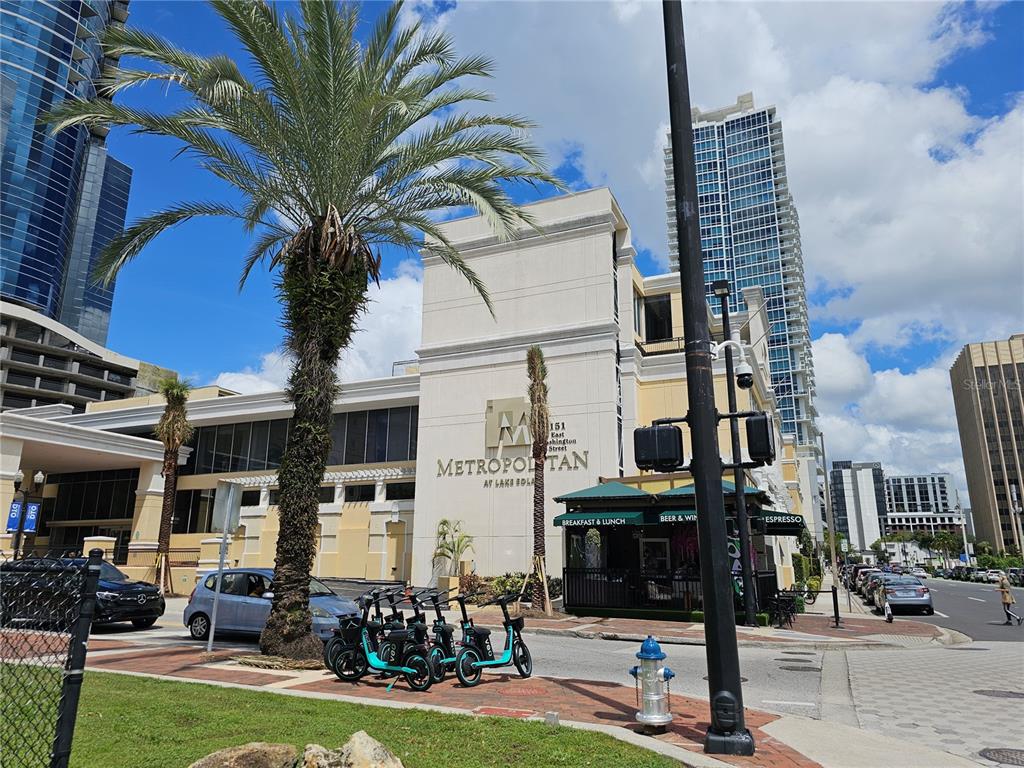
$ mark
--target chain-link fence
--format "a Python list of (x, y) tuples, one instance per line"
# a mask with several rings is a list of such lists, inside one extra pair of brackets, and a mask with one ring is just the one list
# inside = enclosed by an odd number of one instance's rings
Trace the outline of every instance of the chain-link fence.
[(90, 551), (89, 558), (30, 557), (25, 559), (0, 561), (0, 763), (5, 768), (66, 768), (69, 758), (90, 628), (95, 609), (95, 596), (103, 550)]

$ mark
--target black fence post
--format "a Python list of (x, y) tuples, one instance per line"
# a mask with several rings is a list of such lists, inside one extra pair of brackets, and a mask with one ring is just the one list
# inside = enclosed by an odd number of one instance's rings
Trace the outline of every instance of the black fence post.
[(834, 616), (835, 628), (839, 628), (841, 623), (839, 608), (838, 591), (837, 587), (834, 583), (831, 588)]
[(57, 724), (50, 764), (51, 768), (67, 768), (70, 756), (79, 700), (84, 673), (88, 639), (96, 606), (96, 593), (103, 556), (103, 550), (97, 548), (90, 550), (83, 582), (79, 614), (71, 633), (71, 644), (68, 662), (64, 672)]

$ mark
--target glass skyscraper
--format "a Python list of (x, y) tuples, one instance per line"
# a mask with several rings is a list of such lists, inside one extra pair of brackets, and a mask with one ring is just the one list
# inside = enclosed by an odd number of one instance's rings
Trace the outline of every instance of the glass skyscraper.
[(39, 311), (102, 345), (106, 341), (114, 286), (100, 287), (91, 283), (90, 274), (98, 254), (109, 241), (123, 230), (132, 170), (107, 154), (104, 128), (74, 128), (52, 137), (38, 118), (66, 98), (95, 98), (99, 78), (117, 68), (118, 61), (103, 55), (99, 40), (106, 26), (125, 23), (128, 3), (122, 0), (6, 0), (0, 7), (0, 72), (2, 135), (0, 218), (0, 293), (2, 297)]
[[(711, 287), (713, 281), (727, 279), (731, 283), (730, 310), (744, 311), (743, 287), (761, 286), (771, 327), (768, 337), (772, 386), (778, 402), (782, 433), (795, 435), (798, 445), (816, 446), (814, 382), (806, 304), (805, 284), (797, 213), (788, 189), (781, 121), (777, 120), (775, 106), (755, 108), (752, 93), (740, 96), (735, 105), (709, 112), (692, 111), (700, 227), (707, 296), (714, 312), (719, 306)], [(666, 148), (666, 164), (670, 265), (677, 271), (679, 254), (676, 236), (671, 148)]]

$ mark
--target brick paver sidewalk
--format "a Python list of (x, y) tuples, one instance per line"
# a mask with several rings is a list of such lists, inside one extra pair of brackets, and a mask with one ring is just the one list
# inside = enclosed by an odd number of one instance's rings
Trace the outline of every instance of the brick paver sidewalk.
[[(609, 682), (534, 677), (525, 680), (514, 674), (486, 674), (479, 686), (466, 690), (452, 676), (424, 693), (413, 693), (401, 680), (390, 693), (386, 689), (389, 681), (368, 677), (356, 684), (340, 681), (329, 671), (258, 671), (230, 660), (239, 650), (223, 649), (208, 655), (195, 646), (183, 645), (159, 648), (140, 648), (129, 653), (120, 648), (90, 655), (87, 665), (90, 669), (160, 675), (192, 680), (228, 683), (261, 689), (314, 693), (364, 702), (375, 699), (452, 708), (469, 714), (529, 718), (557, 712), (561, 721), (573, 721), (639, 730), (635, 721), (636, 697), (634, 688)], [(714, 756), (733, 765), (763, 768), (814, 768), (817, 764), (760, 729), (778, 717), (748, 708), (746, 718), (758, 746), (755, 757)], [(671, 698), (674, 719), (666, 733), (653, 738), (692, 752), (702, 752), (702, 738), (708, 726), (708, 702), (674, 693)]]
[[(852, 643), (863, 644), (900, 644), (892, 642), (895, 635), (927, 641), (941, 636), (941, 628), (931, 624), (900, 619), (891, 625), (872, 617), (842, 618), (841, 627), (836, 629), (830, 616), (815, 614), (803, 614), (796, 617), (792, 628), (760, 627), (756, 628), (736, 627), (740, 644), (834, 644), (838, 647)], [(704, 643), (704, 624), (698, 623), (616, 618), (584, 617), (557, 615), (553, 618), (529, 616), (526, 622), (526, 631), (561, 632), (583, 637), (600, 637), (630, 639), (642, 638), (649, 634), (655, 635), (660, 641)], [(499, 608), (484, 608), (470, 614), (477, 625), (499, 628), (503, 619)]]

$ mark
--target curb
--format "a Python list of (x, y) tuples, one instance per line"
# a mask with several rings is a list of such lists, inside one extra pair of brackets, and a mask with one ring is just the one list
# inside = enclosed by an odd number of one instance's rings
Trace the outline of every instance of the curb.
[(958, 631), (935, 625), (940, 631), (939, 637), (933, 638), (933, 641), (945, 647), (969, 644), (974, 642), (974, 639), (967, 635)]

